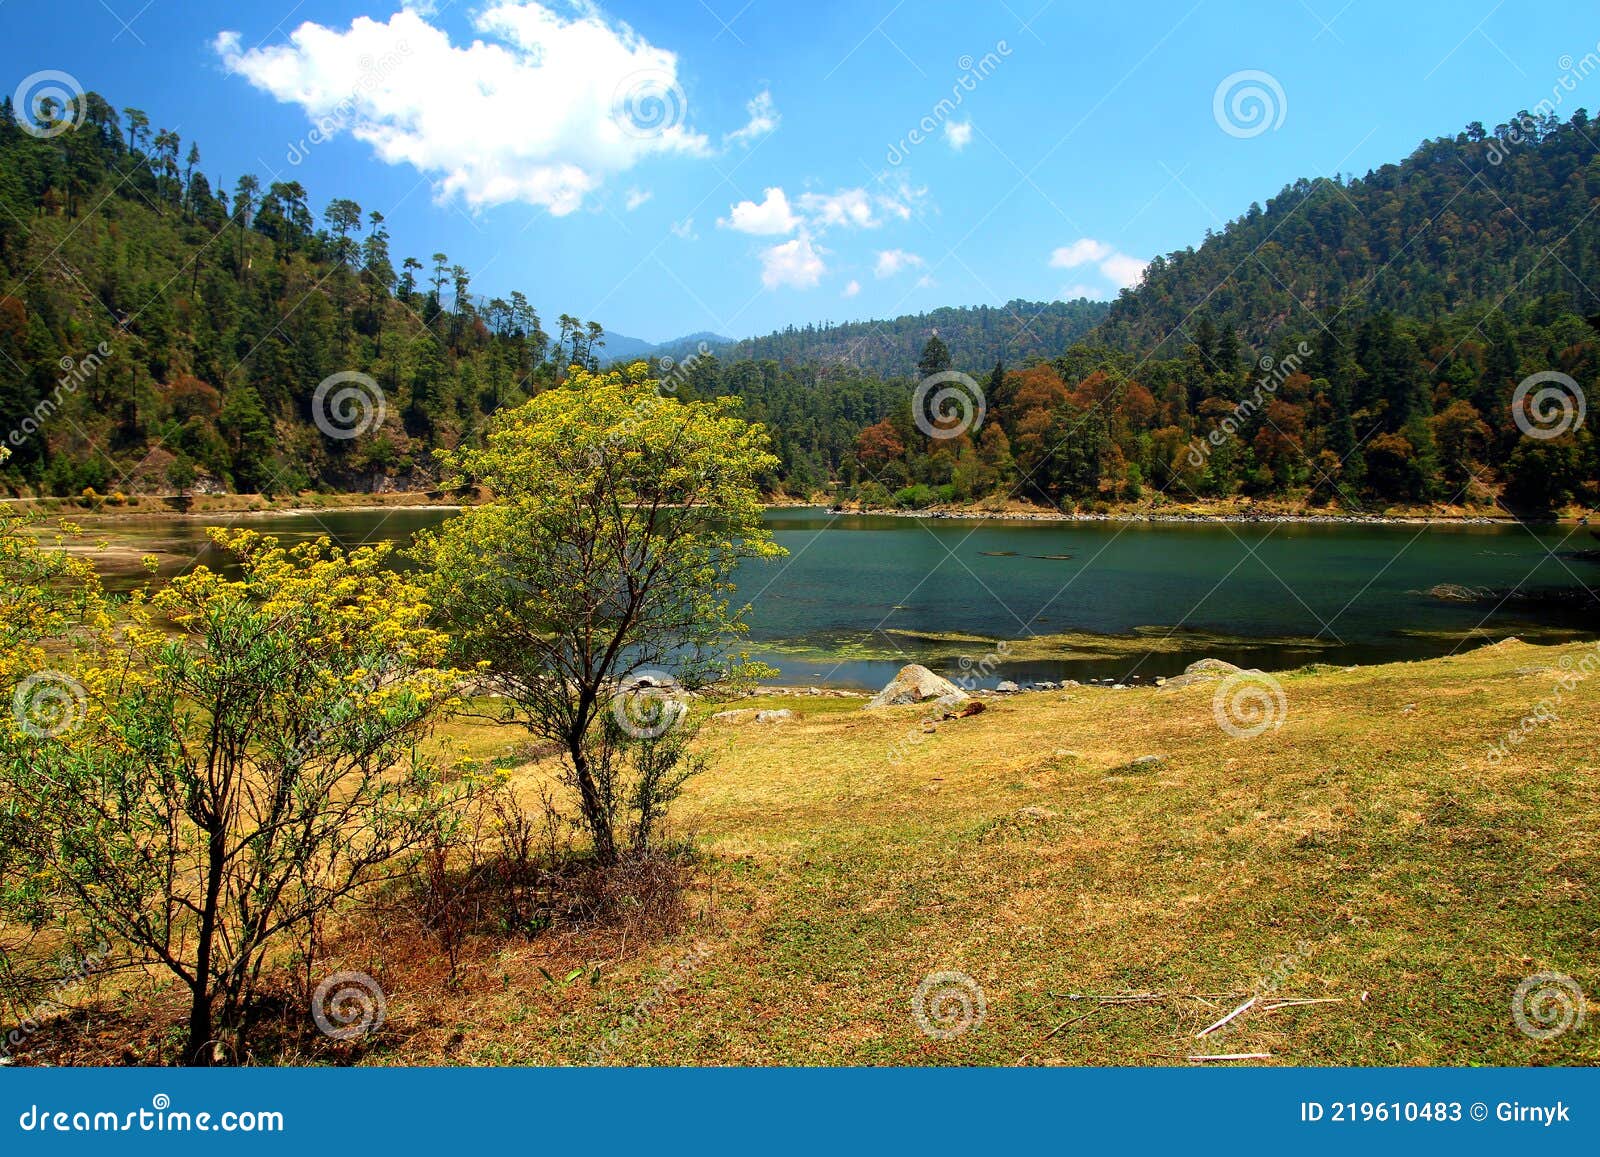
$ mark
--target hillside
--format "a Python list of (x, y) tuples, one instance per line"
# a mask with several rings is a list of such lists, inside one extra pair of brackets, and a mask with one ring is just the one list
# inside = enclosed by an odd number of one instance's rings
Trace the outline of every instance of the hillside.
[(428, 264), (390, 252), (382, 215), (337, 197), (318, 213), (299, 182), (263, 182), (246, 173), (227, 192), (206, 177), (199, 150), (132, 109), (126, 133), (110, 103), (90, 93), (77, 128), (34, 136), (18, 125), (8, 101), (0, 109), (0, 265), (9, 289), (0, 302), (0, 399), (13, 453), (0, 482), (60, 493), (210, 488), (283, 493), (314, 485), (356, 489), (408, 483), (429, 476), (432, 448), (470, 438), (491, 411), (555, 380), (560, 364), (589, 361), (599, 327), (562, 315), (551, 337), (520, 291), (475, 306), (468, 272), (439, 253)]
[[(477, 439), (492, 415), (562, 381), (567, 368), (649, 353), (682, 398), (736, 394), (770, 431), (780, 462), (767, 490), (882, 506), (1030, 502), (1062, 509), (1267, 499), (1296, 508), (1459, 507), (1540, 515), (1599, 503), (1600, 451), (1582, 403), (1600, 383), (1593, 275), (1600, 270), (1600, 169), (1585, 113), (1440, 139), (1356, 182), (1301, 182), (1191, 249), (1154, 261), (1142, 284), (1111, 305), (1087, 301), (944, 309), (880, 321), (800, 327), (732, 343), (701, 333), (650, 348), (569, 314), (543, 319), (528, 301), (550, 290), (475, 296), (470, 272), (438, 252), (425, 261), (392, 253), (382, 215), (336, 195), (319, 211), (302, 185), (238, 175), (228, 191), (206, 176), (198, 147), (91, 93), (67, 130), (30, 134), (0, 105), (0, 412), (11, 457), (0, 466), (0, 488), (16, 495), (186, 491), (275, 493), (428, 489), (438, 483), (432, 450)], [(967, 375), (968, 419), (958, 430), (913, 409), (919, 379), (946, 369)], [(1542, 373), (1543, 395), (1522, 386)]]
[(796, 327), (731, 343), (718, 352), (731, 359), (773, 360), (785, 365), (811, 365), (846, 368), (890, 377), (910, 372), (929, 336), (938, 333), (956, 365), (989, 367), (998, 361), (1019, 364), (1029, 359), (1053, 357), (1087, 336), (1105, 317), (1107, 305), (1103, 302), (1080, 299), (1043, 303), (1014, 300), (1001, 307), (949, 307), (889, 319)]
[(1593, 125), (1581, 108), (1566, 122), (1524, 114), (1488, 133), (1476, 122), (1457, 135), (1425, 141), (1409, 157), (1352, 180), (1323, 178), (1297, 181), (1192, 247), (1153, 260), (1140, 286), (1118, 298), (1095, 337), (1140, 352), (1180, 353), (1195, 336), (1195, 311), (1236, 328), (1246, 344), (1261, 349), (1279, 331), (1317, 329), (1317, 318), (1381, 309), (1432, 322), (1469, 307), (1518, 307), (1550, 295), (1563, 295), (1580, 314), (1600, 311), (1600, 218), (1590, 211), (1600, 193), (1600, 163)]

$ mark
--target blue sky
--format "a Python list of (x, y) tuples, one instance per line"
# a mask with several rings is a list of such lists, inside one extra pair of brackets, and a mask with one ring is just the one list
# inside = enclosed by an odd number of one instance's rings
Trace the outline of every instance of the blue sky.
[(0, 87), (52, 68), (200, 144), (205, 171), (231, 188), (240, 171), (306, 184), (315, 208), (340, 195), (386, 214), (397, 255), (444, 252), (473, 272), (473, 292), (493, 296), (521, 288), (549, 319), (562, 310), (651, 341), (707, 328), (736, 337), (806, 322), (885, 316), (942, 306), (1113, 294), (1153, 255), (1189, 245), (1299, 176), (1364, 172), (1477, 119), (1492, 126), (1558, 92), (1560, 115), (1600, 103), (1600, 78), (1560, 84), (1600, 41), (1600, 24), (1572, 5), (1519, 6), (1486, 0), (1116, 3), (716, 0), (588, 5), (433, 0), (402, 11), (399, 0), (285, 0), (230, 6), (177, 0), (80, 0), (61, 6), (0, 0)]

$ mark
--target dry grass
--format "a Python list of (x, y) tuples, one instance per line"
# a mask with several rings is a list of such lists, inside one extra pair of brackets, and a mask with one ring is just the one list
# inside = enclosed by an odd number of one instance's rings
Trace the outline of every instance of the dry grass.
[[(1568, 1064), (1600, 1062), (1600, 1025), (1538, 1043), (1513, 1026), (1512, 991), (1530, 973), (1564, 972), (1600, 999), (1600, 789), (1595, 738), (1600, 709), (1596, 679), (1560, 692), (1554, 715), (1496, 761), (1491, 748), (1557, 689), (1562, 667), (1594, 648), (1507, 643), (1443, 660), (1360, 669), (1310, 669), (1281, 676), (1288, 709), (1280, 727), (1250, 740), (1227, 736), (1213, 718), (1211, 685), (1164, 691), (1085, 688), (992, 701), (989, 711), (924, 730), (918, 708), (867, 713), (856, 700), (784, 698), (802, 717), (784, 724), (710, 725), (701, 737), (712, 770), (691, 782), (675, 826), (699, 851), (689, 892), (665, 922), (616, 919), (617, 905), (534, 932), (477, 928), (466, 942), (455, 978), (425, 932), (391, 921), (351, 919), (319, 955), (318, 968), (369, 970), (388, 990), (389, 1024), (355, 1053), (295, 1037), (280, 1057), (370, 1063), (583, 1063), (603, 1040), (607, 1061), (626, 1064), (1161, 1064), (1194, 1052), (1271, 1052), (1275, 1064)], [(983, 1024), (948, 1041), (926, 1036), (912, 1015), (913, 994), (928, 973), (963, 971), (984, 990)], [(509, 731), (462, 723), (451, 726), (447, 751), (506, 761), (530, 799), (549, 773)], [(1199, 1043), (1193, 1035), (1254, 991), (1341, 1001), (1248, 1013)], [(120, 1018), (110, 1009), (53, 1031), (62, 1048)], [(1128, 1004), (1068, 999), (1068, 993), (1164, 993)]]

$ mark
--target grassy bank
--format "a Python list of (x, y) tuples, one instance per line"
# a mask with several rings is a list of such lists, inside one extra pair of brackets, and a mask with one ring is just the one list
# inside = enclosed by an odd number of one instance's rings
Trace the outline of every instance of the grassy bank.
[[(335, 1056), (364, 1063), (581, 1063), (602, 1040), (610, 1063), (755, 1064), (1162, 1064), (1200, 1053), (1271, 1053), (1270, 1064), (1600, 1063), (1595, 1023), (1541, 1043), (1517, 1031), (1510, 1011), (1517, 984), (1536, 972), (1567, 973), (1593, 997), (1600, 992), (1600, 787), (1594, 738), (1600, 719), (1595, 680), (1573, 682), (1593, 644), (1540, 647), (1511, 641), (1442, 660), (1359, 669), (1310, 669), (1284, 675), (1282, 725), (1255, 738), (1230, 738), (1213, 716), (1213, 685), (1124, 692), (1087, 688), (991, 700), (985, 713), (924, 728), (921, 708), (863, 712), (859, 700), (786, 697), (797, 718), (777, 724), (710, 724), (701, 736), (711, 769), (692, 783), (675, 825), (700, 851), (684, 918), (666, 934), (605, 927), (527, 938), (481, 933), (467, 942), (459, 986), (447, 986), (438, 952), (405, 928), (346, 927), (328, 941), (325, 967), (369, 970), (389, 992), (388, 1025), (362, 1052)], [(911, 1012), (919, 982), (935, 971), (964, 972), (983, 990), (983, 1023), (949, 1040), (926, 1036)], [(451, 753), (501, 760), (530, 797), (549, 772), (513, 731), (458, 721), (443, 740)], [(50, 1031), (63, 1055), (99, 1056), (128, 1046), (128, 1021), (105, 1009)], [(1330, 1001), (1248, 1013), (1200, 1042), (1194, 1034), (1252, 994)], [(1503, 742), (1543, 702), (1546, 717), (1515, 744)], [(1150, 994), (1138, 1003), (1100, 1003), (1111, 993)]]
[(200, 519), (257, 514), (285, 515), (329, 511), (355, 511), (406, 508), (452, 507), (463, 501), (456, 492), (428, 491), (400, 491), (384, 493), (338, 493), (306, 492), (294, 495), (224, 494), (98, 496), (66, 498), (28, 498), (4, 500), (5, 508), (14, 513), (79, 519), (92, 515), (96, 521), (130, 521), (184, 517)]
[[(873, 508), (846, 503), (846, 512), (911, 517), (940, 517), (1037, 521), (1118, 521), (1151, 519), (1177, 521), (1272, 521), (1439, 523), (1518, 521), (1502, 507), (1434, 504), (1381, 506), (1359, 512), (1286, 500), (1255, 500), (1240, 497), (1212, 500), (1177, 501), (1162, 499), (1094, 504), (1093, 508), (1067, 512), (1015, 499), (993, 499), (975, 503), (937, 505), (921, 509)], [(78, 517), (88, 514), (112, 520), (301, 512), (379, 510), (407, 507), (452, 507), (464, 500), (457, 492), (397, 491), (386, 493), (306, 493), (270, 497), (252, 494), (147, 495), (9, 499), (3, 501), (12, 511)], [(810, 496), (773, 496), (768, 504), (771, 508), (832, 507), (832, 496), (823, 491)], [(1588, 519), (1590, 510), (1572, 506), (1548, 517), (1565, 523)]]

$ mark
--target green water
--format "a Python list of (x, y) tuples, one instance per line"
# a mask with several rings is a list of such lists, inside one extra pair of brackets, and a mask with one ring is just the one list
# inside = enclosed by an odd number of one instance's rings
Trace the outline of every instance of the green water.
[[(741, 596), (751, 601), (751, 650), (791, 682), (879, 687), (905, 662), (919, 661), (946, 673), (985, 671), (979, 682), (1072, 678), (1140, 681), (1174, 673), (1204, 655), (1274, 670), (1316, 662), (1347, 664), (1431, 657), (1514, 633), (1534, 640), (1595, 632), (1592, 614), (1445, 602), (1425, 593), (1439, 583), (1491, 589), (1600, 588), (1600, 567), (1575, 555), (1596, 545), (1586, 530), (1565, 526), (1399, 526), (1356, 524), (1047, 523), (832, 515), (814, 508), (770, 511), (767, 522), (790, 556), (776, 562), (746, 565), (736, 577)], [(240, 523), (288, 539), (330, 534), (343, 544), (389, 539), (402, 541), (450, 516), (444, 511), (401, 510), (253, 517)], [(217, 565), (199, 521), (174, 519), (116, 526), (116, 543), (164, 552), (168, 573), (198, 560)], [(1030, 638), (1089, 635), (1043, 649)], [(984, 663), (1006, 641), (1011, 657)]]

